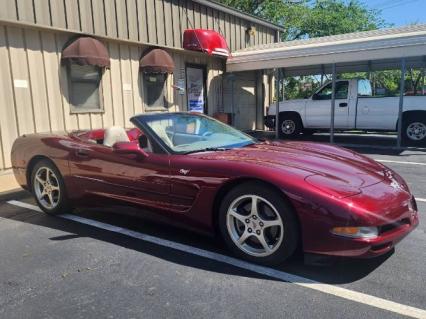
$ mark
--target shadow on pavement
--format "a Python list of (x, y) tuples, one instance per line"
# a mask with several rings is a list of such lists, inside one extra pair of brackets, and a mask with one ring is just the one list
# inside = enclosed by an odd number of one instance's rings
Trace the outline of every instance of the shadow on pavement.
[[(0, 217), (22, 222), (36, 226), (40, 226), (62, 231), (68, 233), (63, 235), (49, 238), (49, 240), (58, 242), (70, 240), (81, 237), (87, 237), (147, 254), (178, 264), (224, 274), (271, 280), (277, 280), (223, 263), (147, 242), (116, 233), (56, 217), (14, 206), (1, 201), (0, 206)], [(218, 239), (202, 236), (195, 233), (138, 218), (120, 214), (80, 209), (75, 211), (74, 214), (83, 217), (150, 235), (156, 237), (225, 255), (229, 255), (224, 246)], [(330, 266), (322, 267), (305, 265), (301, 254), (280, 266), (272, 268), (277, 270), (287, 272), (317, 281), (332, 284), (341, 284), (350, 283), (362, 279), (379, 267), (390, 257), (392, 253), (380, 257), (368, 260), (340, 259)], [(28, 197), (21, 199), (26, 202), (30, 201)]]

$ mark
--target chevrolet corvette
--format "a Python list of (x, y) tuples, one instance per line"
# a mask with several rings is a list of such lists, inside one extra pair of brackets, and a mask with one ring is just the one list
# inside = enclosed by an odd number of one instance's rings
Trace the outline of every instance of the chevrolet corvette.
[(374, 257), (388, 252), (418, 225), (418, 213), (415, 199), (404, 180), (388, 167), (355, 152), (332, 145), (297, 141), (260, 141), (205, 115), (180, 112), (137, 115), (131, 118), (134, 128), (113, 127), (102, 129), (56, 133), (23, 135), (14, 142), (11, 156), (15, 177), (22, 187), (32, 192), (40, 208), (48, 214), (70, 213), (74, 207), (121, 207), (120, 212), (136, 214), (205, 234), (218, 235), (235, 255), (250, 261), (265, 264), (278, 264), (290, 257), (299, 249), (306, 253), (333, 256), (356, 257)]

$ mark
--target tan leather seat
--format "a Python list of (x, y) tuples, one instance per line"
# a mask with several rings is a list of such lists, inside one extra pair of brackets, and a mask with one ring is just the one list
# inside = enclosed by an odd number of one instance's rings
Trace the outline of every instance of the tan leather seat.
[(110, 147), (112, 147), (115, 143), (120, 142), (130, 142), (130, 141), (125, 129), (121, 127), (116, 126), (105, 129), (103, 145)]

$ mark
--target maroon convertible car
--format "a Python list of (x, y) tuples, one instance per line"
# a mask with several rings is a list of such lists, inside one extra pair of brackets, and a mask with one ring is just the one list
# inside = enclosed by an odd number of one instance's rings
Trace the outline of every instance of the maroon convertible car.
[(235, 254), (248, 260), (266, 264), (280, 263), (293, 254), (298, 247), (307, 253), (353, 257), (374, 257), (389, 251), (418, 224), (418, 214), (415, 200), (403, 179), (389, 168), (357, 153), (330, 145), (302, 142), (277, 142), (259, 141), (233, 128), (206, 116), (188, 113), (141, 114), (130, 119), (136, 128), (128, 130), (118, 127), (88, 131), (76, 131), (72, 133), (24, 135), (15, 141), (12, 151), (12, 159), (15, 176), (21, 186), (32, 191), (41, 209), (50, 214), (70, 212), (73, 207), (128, 207), (120, 212), (136, 212), (140, 215), (210, 234), (218, 234)]

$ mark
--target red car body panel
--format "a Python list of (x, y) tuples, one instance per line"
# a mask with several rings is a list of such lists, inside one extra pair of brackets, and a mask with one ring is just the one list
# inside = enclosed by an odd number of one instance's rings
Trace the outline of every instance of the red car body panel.
[[(371, 257), (385, 253), (418, 225), (418, 215), (414, 200), (406, 184), (400, 176), (385, 166), (357, 153), (331, 145), (305, 142), (263, 142), (242, 148), (219, 152), (208, 152), (180, 155), (151, 153), (145, 158), (114, 153), (112, 148), (91, 142), (103, 138), (103, 130), (68, 133), (28, 135), (18, 138), (13, 145), (12, 160), (15, 177), (22, 187), (28, 188), (29, 170), (34, 159), (43, 156), (53, 161), (63, 175), (68, 195), (77, 204), (83, 206), (102, 207), (116, 205), (125, 206), (146, 216), (201, 232), (211, 234), (216, 232), (216, 215), (221, 196), (234, 184), (247, 180), (257, 180), (270, 184), (287, 197), (296, 211), (300, 226), (303, 248), (305, 252), (338, 256)], [(353, 239), (331, 234), (331, 228), (345, 226), (377, 226), (380, 230), (379, 237), (372, 239)], [(141, 133), (138, 129), (128, 130), (129, 140), (137, 140)]]

